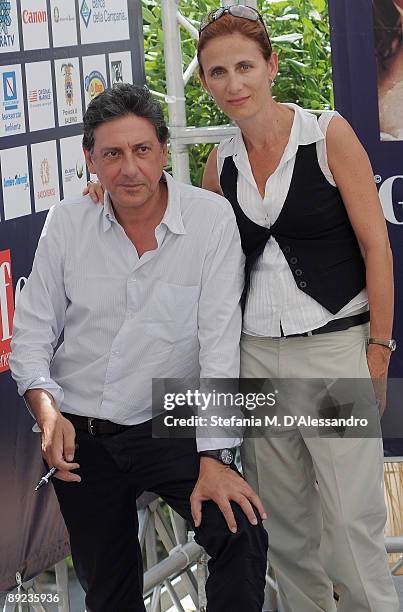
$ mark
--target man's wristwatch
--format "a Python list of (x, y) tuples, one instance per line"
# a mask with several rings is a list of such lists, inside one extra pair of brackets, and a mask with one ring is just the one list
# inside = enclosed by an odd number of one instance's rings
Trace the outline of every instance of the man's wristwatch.
[(393, 339), (387, 339), (369, 338), (367, 341), (368, 345), (371, 344), (376, 344), (384, 346), (390, 349), (391, 353), (392, 352), (396, 350), (396, 341)]
[(213, 458), (217, 460), (226, 465), (231, 465), (234, 461), (235, 457), (235, 453), (233, 449), (225, 448), (226, 449), (212, 450), (205, 450), (199, 452), (199, 456), (204, 457), (208, 457)]

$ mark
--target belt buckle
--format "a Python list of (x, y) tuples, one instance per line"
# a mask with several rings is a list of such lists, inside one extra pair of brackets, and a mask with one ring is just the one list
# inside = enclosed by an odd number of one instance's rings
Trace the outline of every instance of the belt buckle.
[(92, 418), (88, 418), (88, 423), (87, 428), (89, 433), (94, 436), (96, 435), (94, 430), (93, 427), (93, 421), (96, 419)]

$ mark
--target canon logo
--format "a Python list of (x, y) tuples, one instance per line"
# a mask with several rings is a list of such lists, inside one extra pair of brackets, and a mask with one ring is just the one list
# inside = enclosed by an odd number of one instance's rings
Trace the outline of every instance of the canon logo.
[[(403, 181), (403, 174), (397, 176), (393, 176), (384, 181), (379, 190), (379, 195), (382, 205), (385, 219), (392, 224), (403, 225), (403, 182), (402, 183), (400, 193), (402, 194), (400, 198), (394, 198), (394, 193), (393, 193), (396, 181)], [(396, 212), (397, 207), (401, 207), (402, 215), (402, 220), (398, 220), (396, 216)]]
[(47, 15), (47, 11), (41, 10), (43, 11), (35, 11), (23, 10), (22, 15), (22, 19), (24, 24), (29, 24), (46, 23), (48, 18)]

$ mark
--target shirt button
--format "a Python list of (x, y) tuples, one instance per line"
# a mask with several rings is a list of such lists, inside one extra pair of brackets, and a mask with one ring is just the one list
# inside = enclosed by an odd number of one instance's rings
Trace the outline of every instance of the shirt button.
[(307, 283), (305, 281), (301, 281), (299, 284), (300, 288), (304, 289), (305, 287), (306, 289)]
[(302, 274), (302, 270), (300, 269), (296, 269), (295, 271), (295, 275), (297, 276), (301, 276)]
[(284, 252), (286, 253), (290, 253), (291, 249), (289, 246), (285, 246), (284, 248)]
[(111, 352), (112, 356), (119, 356), (120, 353), (118, 352), (120, 351), (114, 350)]
[(298, 261), (299, 260), (295, 257), (292, 257), (290, 260), (291, 264), (296, 264)]

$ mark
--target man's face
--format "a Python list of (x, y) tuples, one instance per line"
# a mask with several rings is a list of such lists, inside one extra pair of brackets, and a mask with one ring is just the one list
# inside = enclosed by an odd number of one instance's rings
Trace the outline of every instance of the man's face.
[(91, 173), (96, 173), (103, 186), (108, 192), (115, 207), (119, 209), (132, 208), (141, 208), (154, 201), (160, 197), (159, 182), (165, 165), (167, 161), (167, 147), (159, 142), (156, 133), (155, 128), (147, 119), (130, 114), (101, 124), (94, 131), (95, 142), (93, 152), (84, 151), (88, 167)]

